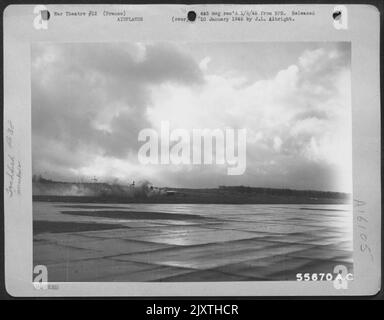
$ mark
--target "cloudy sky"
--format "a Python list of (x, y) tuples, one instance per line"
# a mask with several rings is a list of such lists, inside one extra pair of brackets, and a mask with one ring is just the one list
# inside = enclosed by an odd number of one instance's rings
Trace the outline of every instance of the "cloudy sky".
[[(32, 49), (32, 84), (33, 172), (49, 178), (71, 181), (96, 177), (106, 181), (117, 179), (123, 183), (147, 179), (159, 186), (190, 187), (215, 187), (219, 185), (244, 185), (266, 187), (280, 187), (351, 192), (350, 59), (350, 43), (324, 43), (169, 43), (33, 44)], [(247, 128), (247, 169), (242, 176), (228, 176), (225, 165), (141, 165), (136, 155), (141, 144), (138, 140), (139, 130), (146, 128), (159, 128), (160, 121), (170, 121), (172, 128), (196, 129), (201, 128)]]

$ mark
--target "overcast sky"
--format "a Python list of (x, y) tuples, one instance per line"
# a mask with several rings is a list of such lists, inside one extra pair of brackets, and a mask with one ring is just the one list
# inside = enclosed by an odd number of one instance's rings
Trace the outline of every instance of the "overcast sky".
[[(219, 185), (244, 185), (264, 187), (280, 187), (351, 192), (350, 58), (350, 45), (346, 43), (175, 43), (47, 44), (32, 45), (32, 83), (33, 173), (50, 178), (70, 181), (96, 177), (100, 180), (119, 179), (122, 183), (146, 179), (159, 186), (182, 187), (215, 187)], [(138, 163), (137, 152), (142, 143), (138, 142), (138, 132), (144, 128), (158, 128), (162, 120), (169, 121), (172, 128), (247, 128), (247, 169), (242, 176), (227, 176), (226, 166), (160, 165), (144, 166)]]

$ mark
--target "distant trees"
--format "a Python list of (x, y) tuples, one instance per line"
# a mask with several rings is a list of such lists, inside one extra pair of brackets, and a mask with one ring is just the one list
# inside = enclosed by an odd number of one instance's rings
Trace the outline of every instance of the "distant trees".
[(241, 186), (219, 186), (219, 189), (233, 192), (244, 193), (254, 193), (266, 195), (285, 196), (298, 196), (312, 198), (325, 198), (342, 199), (346, 199), (349, 195), (345, 193), (325, 191), (303, 190), (298, 190), (283, 188), (265, 188), (244, 186), (240, 185)]

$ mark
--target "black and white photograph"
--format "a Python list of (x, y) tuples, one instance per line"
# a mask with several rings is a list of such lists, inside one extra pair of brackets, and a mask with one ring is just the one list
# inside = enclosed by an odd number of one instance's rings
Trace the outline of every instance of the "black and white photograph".
[[(3, 13), (4, 71), (4, 290), (12, 297), (60, 298), (78, 297), (148, 299), (206, 298), (311, 297), (375, 296), (381, 289), (381, 204), (380, 11), (374, 5), (321, 4), (233, 4), (164, 5), (35, 4), (7, 6)], [(196, 303), (196, 315), (191, 309), (168, 303), (156, 304), (147, 301), (141, 311), (150, 316), (211, 315), (240, 312), (240, 304)]]
[(352, 273), (351, 146), (350, 66), (351, 46), (348, 42), (304, 43), (72, 43), (60, 44), (38, 43), (32, 46), (31, 82), (32, 94), (33, 247), (34, 265), (46, 266), (51, 281), (169, 281), (296, 281), (302, 271), (332, 273), (335, 265), (342, 265)]

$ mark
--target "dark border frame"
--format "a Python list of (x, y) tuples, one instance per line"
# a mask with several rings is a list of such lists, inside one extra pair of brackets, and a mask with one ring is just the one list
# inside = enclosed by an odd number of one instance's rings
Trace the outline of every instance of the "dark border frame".
[[(240, 319), (245, 314), (253, 314), (256, 319), (254, 300), (330, 300), (384, 300), (384, 291), (381, 282), (381, 289), (375, 296), (299, 296), (283, 296), (277, 297), (273, 296), (257, 297), (253, 296), (235, 297), (222, 296), (208, 297), (132, 297), (108, 297), (107, 300), (129, 300), (129, 304), (126, 307), (128, 311), (127, 317), (136, 313), (142, 318), (148, 318), (145, 312), (146, 308), (154, 304), (166, 306), (180, 306), (185, 309), (191, 304), (238, 304), (241, 311), (239, 316), (225, 316), (228, 320), (229, 318)], [(330, 1), (318, 0), (304, 0), (299, 1), (291, 0), (280, 1), (272, 0), (268, 1), (262, 0), (257, 1), (247, 0), (236, 1), (220, 0), (210, 0), (206, 1), (196, 0), (185, 0), (181, 1), (169, 0), (164, 1), (156, 0), (149, 0), (145, 1), (135, 0), (126, 1), (116, 0), (111, 3), (102, 0), (94, 1), (85, 0), (81, 1), (65, 0), (58, 0), (54, 1), (38, 1), (41, 4), (86, 4), (90, 5), (95, 4), (181, 4), (189, 5), (202, 4), (285, 4), (363, 4), (375, 6), (380, 13), (380, 72), (381, 114), (381, 184), (383, 185), (384, 179), (382, 154), (384, 149), (383, 136), (382, 132), (384, 119), (383, 108), (383, 63), (384, 52), (382, 27), (383, 23), (383, 18), (384, 2), (380, 0), (351, 0), (347, 1), (343, 0)], [(2, 203), (0, 221), (0, 270), (0, 300), (66, 300), (70, 299), (83, 300), (105, 300), (105, 297), (76, 297), (44, 298), (32, 297), (34, 298), (13, 297), (6, 291), (5, 284), (4, 255), (4, 193), (0, 192), (0, 198)], [(7, 1), (1, 2), (1, 20), (0, 31), (3, 36), (3, 12), (8, 5), (12, 5), (37, 4), (37, 1), (26, 0), (18, 0), (14, 1)], [(0, 144), (0, 150), (2, 155), (1, 162), (1, 170), (0, 175), (2, 190), (4, 190), (4, 185), (3, 138)], [(3, 76), (3, 47), (4, 43), (2, 41), (2, 49), (0, 53), (2, 74), (1, 79), (1, 94), (2, 106), (4, 106), (3, 93), (4, 95)], [(4, 134), (3, 121), (3, 113), (4, 107), (0, 115), (0, 126)], [(199, 317), (183, 314), (183, 319), (198, 319)], [(382, 245), (381, 263), (381, 273), (383, 276), (383, 247)], [(164, 320), (164, 316), (152, 316), (153, 319), (159, 318)], [(382, 217), (381, 222), (381, 228), (383, 231), (383, 212), (381, 212)], [(210, 318), (223, 317), (213, 314)], [(381, 202), (381, 206), (383, 209), (384, 202), (382, 197)], [(383, 243), (383, 232), (381, 238), (381, 243)], [(295, 313), (302, 311), (296, 309)]]

